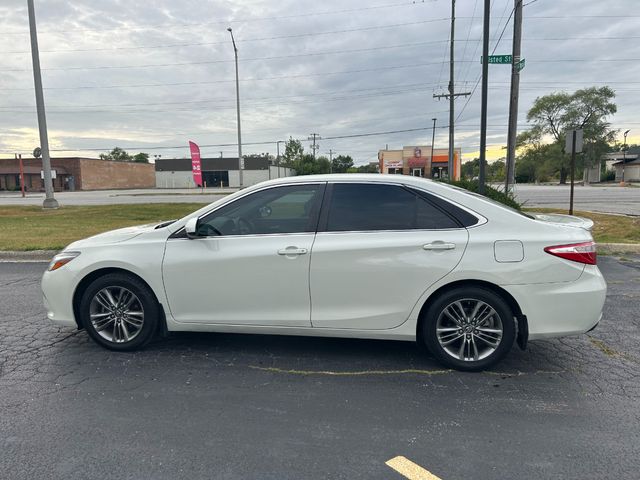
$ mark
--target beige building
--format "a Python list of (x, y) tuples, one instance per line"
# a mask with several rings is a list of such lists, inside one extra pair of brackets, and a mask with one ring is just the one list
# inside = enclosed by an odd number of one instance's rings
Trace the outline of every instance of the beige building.
[[(380, 150), (378, 153), (379, 167), (380, 173), (387, 174), (402, 174), (437, 179), (449, 177), (448, 172), (448, 149), (434, 149), (432, 154), (430, 146), (405, 146), (399, 150)], [(461, 149), (454, 149), (454, 166), (453, 179), (459, 180), (461, 171)]]

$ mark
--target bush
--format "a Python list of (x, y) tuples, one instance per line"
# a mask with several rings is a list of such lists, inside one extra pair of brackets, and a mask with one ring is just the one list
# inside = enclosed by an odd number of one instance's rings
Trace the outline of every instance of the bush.
[[(512, 193), (507, 194), (488, 185), (485, 185), (485, 191), (484, 196), (517, 210), (521, 210), (521, 204), (515, 200), (515, 199)], [(478, 193), (479, 183), (477, 180), (461, 180), (457, 181), (447, 181), (446, 183), (456, 186), (475, 193)]]

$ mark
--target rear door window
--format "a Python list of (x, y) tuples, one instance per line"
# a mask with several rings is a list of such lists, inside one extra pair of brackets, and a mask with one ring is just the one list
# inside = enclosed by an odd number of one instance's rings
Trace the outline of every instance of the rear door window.
[(333, 190), (327, 218), (326, 231), (370, 231), (428, 229), (443, 229), (460, 228), (459, 224), (450, 216), (417, 194), (401, 186), (382, 184), (369, 184), (359, 183), (349, 184), (338, 183), (333, 185)]

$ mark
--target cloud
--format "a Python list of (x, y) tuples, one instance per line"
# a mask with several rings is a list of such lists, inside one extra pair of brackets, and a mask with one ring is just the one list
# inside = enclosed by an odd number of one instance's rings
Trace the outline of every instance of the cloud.
[[(243, 142), (274, 142), (269, 145), (245, 145), (245, 153), (275, 152), (275, 141), (292, 137), (304, 139), (313, 131), (327, 137), (430, 127), (437, 118), (436, 147), (447, 147), (448, 102), (435, 100), (431, 95), (447, 91), (448, 71), (449, 2), (329, 0), (313, 4), (291, 0), (276, 2), (209, 0), (137, 2), (36, 1), (36, 7), (51, 149), (77, 149), (76, 154), (98, 156), (87, 148), (135, 147), (135, 151), (161, 146), (163, 156), (185, 156), (189, 138), (205, 145), (236, 142), (235, 90), (233, 52), (226, 27), (232, 26), (239, 47)], [(522, 73), (519, 124), (525, 128), (526, 110), (538, 95), (608, 83), (618, 92), (618, 114), (611, 119), (615, 128), (633, 128), (640, 102), (638, 93), (640, 61), (617, 62), (603, 61), (628, 57), (638, 48), (637, 17), (629, 17), (635, 3), (627, 0), (611, 5), (594, 0), (554, 2), (540, 0), (524, 8), (523, 55), (528, 61)], [(28, 153), (38, 144), (26, 6), (22, 0), (7, 0), (0, 7), (0, 35), (4, 69), (0, 87), (0, 154), (12, 157), (13, 150)], [(473, 90), (480, 73), (481, 2), (458, 2), (456, 33), (456, 91)], [(432, 143), (430, 130), (345, 139), (320, 140), (320, 154), (329, 150), (352, 155), (359, 164), (375, 160), (379, 148)], [(501, 158), (506, 140), (510, 74), (507, 66), (491, 65), (489, 80), (488, 158)], [(457, 124), (456, 139), (466, 158), (477, 157), (479, 140), (480, 86), (470, 99), (456, 99)], [(491, 42), (492, 50), (510, 13), (513, 1), (495, 0), (492, 9)], [(203, 147), (204, 155), (235, 155), (235, 147)], [(495, 53), (510, 53), (511, 26), (510, 22)]]

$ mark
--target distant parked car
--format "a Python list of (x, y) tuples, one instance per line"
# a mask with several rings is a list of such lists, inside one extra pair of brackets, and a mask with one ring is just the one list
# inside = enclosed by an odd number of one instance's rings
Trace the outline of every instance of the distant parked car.
[(571, 216), (529, 216), (458, 188), (415, 177), (396, 175), (346, 175), (293, 177), (265, 182), (232, 194), (177, 221), (116, 230), (73, 243), (53, 259), (41, 282), (49, 318), (57, 324), (84, 328), (98, 344), (113, 350), (132, 350), (142, 347), (160, 331), (199, 331), (304, 335), (421, 341), (442, 364), (461, 370), (484, 370), (504, 357), (516, 341), (523, 349), (529, 340), (585, 333), (599, 323), (607, 286), (597, 267), (595, 246), (589, 230), (593, 223)]

